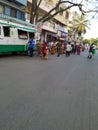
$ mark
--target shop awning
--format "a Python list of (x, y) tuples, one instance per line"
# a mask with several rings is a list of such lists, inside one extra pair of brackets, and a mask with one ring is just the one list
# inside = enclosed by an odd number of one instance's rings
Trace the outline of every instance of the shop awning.
[(60, 37), (59, 40), (64, 41), (65, 41), (65, 38)]
[(47, 35), (50, 35), (54, 37), (58, 37), (56, 36), (58, 35), (52, 32), (47, 32)]
[(66, 38), (60, 37), (58, 35), (57, 40), (64, 41), (66, 40)]

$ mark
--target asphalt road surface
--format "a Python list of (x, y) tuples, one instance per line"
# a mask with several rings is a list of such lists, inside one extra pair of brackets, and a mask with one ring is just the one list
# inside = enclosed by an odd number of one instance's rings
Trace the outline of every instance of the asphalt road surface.
[(65, 55), (61, 55), (60, 57), (52, 56), (50, 55), (48, 60), (43, 60), (36, 56), (32, 58), (23, 55), (21, 56), (4, 56), (0, 57), (0, 130), (98, 130), (98, 53), (91, 60), (87, 59), (87, 54), (88, 53), (84, 52), (80, 55), (72, 55), (66, 59)]

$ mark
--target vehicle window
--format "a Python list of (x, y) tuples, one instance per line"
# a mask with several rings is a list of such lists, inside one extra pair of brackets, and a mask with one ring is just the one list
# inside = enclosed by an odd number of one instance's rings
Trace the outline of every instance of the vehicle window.
[(10, 28), (8, 27), (3, 27), (4, 35), (6, 37), (10, 37)]
[(18, 35), (19, 39), (28, 39), (28, 33), (26, 31), (20, 30), (18, 28)]

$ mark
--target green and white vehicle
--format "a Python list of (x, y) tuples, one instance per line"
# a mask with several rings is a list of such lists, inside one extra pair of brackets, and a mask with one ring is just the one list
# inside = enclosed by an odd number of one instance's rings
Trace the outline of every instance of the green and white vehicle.
[(30, 38), (34, 36), (37, 31), (37, 30), (35, 26), (35, 25), (28, 23), (24, 21), (18, 20), (17, 19), (2, 15), (0, 15), (0, 53), (6, 53), (10, 52), (14, 53), (21, 52), (26, 52), (28, 49), (28, 44), (27, 44)]

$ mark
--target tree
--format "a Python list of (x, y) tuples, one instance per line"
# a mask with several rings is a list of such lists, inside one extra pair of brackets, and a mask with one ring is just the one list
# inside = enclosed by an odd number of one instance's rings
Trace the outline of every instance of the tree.
[[(46, 14), (42, 14), (44, 15), (39, 18), (39, 16), (38, 18), (40, 3), (41, 5), (42, 0), (32, 0), (32, 4), (30, 14), (31, 14), (30, 17), (30, 23), (43, 22), (47, 21), (51, 19), (56, 15), (61, 12), (66, 11), (71, 8), (74, 7), (78, 7), (81, 12), (82, 10), (82, 4), (78, 2), (79, 3), (75, 2), (71, 2), (70, 0), (66, 1), (68, 0), (57, 0), (57, 2), (52, 9), (49, 10), (51, 11), (44, 13)], [(61, 8), (59, 7), (63, 4), (67, 5), (66, 6), (65, 8)]]
[(83, 39), (83, 43), (84, 45), (89, 43), (89, 40), (87, 39)]
[[(25, 8), (26, 11), (29, 12), (30, 16), (30, 23), (43, 22), (47, 21), (51, 19), (56, 15), (61, 12), (66, 11), (72, 8), (73, 7), (78, 7), (82, 14), (86, 14), (91, 16), (89, 17), (97, 18), (98, 14), (98, 0), (92, 0), (94, 1), (90, 0), (57, 0), (57, 2), (53, 8), (48, 12), (47, 12), (40, 17), (40, 19), (38, 15), (39, 13), (39, 8), (42, 1), (43, 0), (32, 0), (32, 2), (29, 7), (22, 7)], [(61, 8), (59, 7), (63, 4), (67, 5), (66, 6), (65, 8)], [(54, 0), (47, 0), (51, 2)]]
[[(82, 15), (77, 15), (77, 17), (73, 18), (73, 20), (69, 23), (71, 23), (71, 27), (74, 33), (78, 35), (78, 37), (82, 37), (82, 35), (86, 33), (86, 29), (89, 28), (89, 24), (90, 26), (89, 21), (90, 20), (87, 20), (85, 15), (81, 14)], [(74, 21), (74, 22), (73, 23), (73, 21)]]
[(98, 46), (98, 38), (90, 38), (89, 41), (91, 45), (93, 43)]
[(98, 0), (86, 0), (83, 6), (83, 13), (89, 15), (89, 16), (92, 20), (92, 18), (98, 19)]
[(36, 23), (38, 20), (39, 7), (42, 1), (43, 0), (32, 0), (31, 10), (30, 15), (30, 23)]

